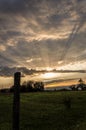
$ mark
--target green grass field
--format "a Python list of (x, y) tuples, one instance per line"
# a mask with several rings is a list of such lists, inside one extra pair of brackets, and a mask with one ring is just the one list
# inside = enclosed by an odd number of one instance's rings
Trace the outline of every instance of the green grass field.
[[(33, 93), (21, 94), (21, 102), (20, 121), (20, 130), (86, 130), (86, 93), (85, 91), (81, 92), (80, 91), (74, 92), (70, 91), (72, 92), (49, 92)], [(13, 95), (11, 94), (0, 94), (0, 130), (12, 130), (12, 107)], [(71, 109), (67, 109), (64, 104), (64, 99), (68, 98), (66, 97), (70, 97), (71, 99)]]

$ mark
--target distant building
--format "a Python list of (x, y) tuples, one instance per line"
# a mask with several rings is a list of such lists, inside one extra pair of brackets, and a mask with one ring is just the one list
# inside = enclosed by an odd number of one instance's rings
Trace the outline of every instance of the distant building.
[(70, 88), (73, 90), (80, 90), (78, 91), (82, 90), (86, 90), (86, 85), (84, 81), (80, 78), (77, 85), (72, 85)]

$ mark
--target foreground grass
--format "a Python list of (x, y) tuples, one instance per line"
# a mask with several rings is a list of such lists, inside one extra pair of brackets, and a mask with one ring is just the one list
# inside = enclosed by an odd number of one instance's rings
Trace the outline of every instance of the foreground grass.
[[(86, 92), (45, 92), (41, 93), (33, 93), (21, 94), (21, 103), (20, 120), (20, 130), (86, 130)], [(11, 94), (0, 94), (0, 130), (12, 130), (12, 107), (13, 95)], [(64, 104), (64, 99), (68, 97), (72, 98), (71, 99), (71, 109), (67, 109)]]

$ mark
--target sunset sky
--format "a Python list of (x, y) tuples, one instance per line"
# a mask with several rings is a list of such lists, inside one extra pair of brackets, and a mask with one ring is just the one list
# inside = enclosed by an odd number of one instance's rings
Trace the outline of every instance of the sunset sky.
[[(8, 75), (8, 73), (7, 66), (13, 73), (12, 69), (16, 67), (17, 68), (25, 67), (27, 69), (31, 69), (42, 70), (40, 69), (49, 70), (55, 69), (58, 70), (86, 70), (86, 0), (0, 0), (0, 76), (0, 80), (4, 77)], [(86, 78), (86, 73), (81, 74), (81, 73), (75, 74), (77, 73), (68, 73), (66, 77), (64, 76), (62, 77), (63, 73), (59, 74), (61, 75), (56, 74), (55, 78), (59, 78), (66, 79), (71, 77), (72, 78)], [(39, 76), (38, 79), (40, 78), (45, 80), (45, 78), (53, 78), (54, 76), (50, 76), (46, 77), (47, 74), (44, 74), (45, 77)], [(2, 78), (2, 71), (4, 67), (3, 76)], [(37, 75), (34, 75), (34, 78), (37, 78)]]

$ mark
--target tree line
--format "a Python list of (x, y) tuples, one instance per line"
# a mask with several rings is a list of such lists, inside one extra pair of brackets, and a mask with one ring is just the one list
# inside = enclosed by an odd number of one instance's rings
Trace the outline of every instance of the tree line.
[[(40, 81), (29, 81), (27, 82), (23, 82), (23, 83), (20, 87), (20, 92), (31, 92), (44, 91), (44, 83)], [(12, 86), (10, 89), (10, 92), (13, 92), (14, 91), (14, 87), (16, 86)]]

